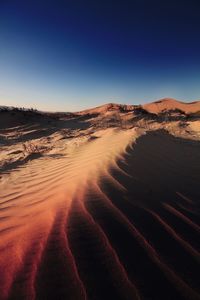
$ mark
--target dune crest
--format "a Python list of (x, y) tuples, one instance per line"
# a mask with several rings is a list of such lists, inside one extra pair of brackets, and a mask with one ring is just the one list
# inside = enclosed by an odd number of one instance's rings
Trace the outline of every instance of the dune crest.
[(176, 99), (169, 98), (165, 98), (154, 102), (143, 105), (143, 108), (152, 113), (159, 113), (163, 111), (163, 110), (167, 111), (172, 110), (179, 109), (186, 113), (193, 113), (199, 111), (200, 111), (200, 101), (197, 101), (188, 103), (176, 100)]

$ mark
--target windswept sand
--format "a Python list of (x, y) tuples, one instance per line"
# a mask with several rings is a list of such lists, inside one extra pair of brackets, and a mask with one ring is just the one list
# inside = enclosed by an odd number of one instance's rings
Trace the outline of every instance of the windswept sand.
[[(199, 265), (200, 261), (200, 201), (200, 159), (199, 120), (193, 121), (182, 127), (180, 121), (161, 123), (139, 119), (138, 125), (133, 128), (115, 128), (95, 129), (96, 123), (90, 127), (87, 120), (67, 121), (57, 131), (48, 127), (49, 136), (32, 139), (38, 147), (48, 147), (49, 139), (51, 147), (41, 155), (34, 153), (3, 166), (0, 181), (0, 300), (10, 299), (43, 300), (50, 299), (93, 300), (114, 299), (118, 300), (149, 299), (157, 300), (200, 299)], [(0, 157), (7, 159), (12, 144), (16, 157), (22, 153), (17, 139), (13, 140), (12, 136), (8, 136)], [(11, 135), (12, 131), (16, 131), (16, 126), (2, 131), (4, 136)], [(29, 134), (24, 130), (20, 141), (29, 141)], [(84, 127), (78, 130), (80, 123)]]
[[(49, 298), (56, 299), (60, 294), (60, 297), (71, 297), (71, 299), (84, 299), (85, 290), (84, 285), (80, 280), (70, 248), (68, 237), (69, 224), (68, 223), (70, 211), (75, 198), (83, 196), (85, 192), (91, 184), (97, 183), (100, 175), (105, 173), (105, 176), (109, 176), (108, 170), (111, 165), (115, 165), (116, 158), (120, 156), (124, 152), (127, 145), (135, 139), (137, 135), (135, 130), (125, 131), (120, 131), (116, 129), (109, 129), (105, 131), (99, 131), (97, 135), (85, 145), (80, 147), (70, 155), (55, 159), (41, 159), (30, 163), (2, 179), (0, 193), (0, 214), (1, 226), (0, 233), (1, 237), (0, 242), (0, 249), (1, 253), (0, 260), (1, 271), (0, 282), (1, 298), (4, 299), (10, 298), (25, 299), (45, 299), (45, 292)], [(41, 272), (45, 272), (45, 268), (50, 268), (46, 284), (51, 286), (39, 287), (46, 277), (45, 273), (43, 280), (37, 282), (37, 277)], [(47, 257), (51, 255), (49, 265), (42, 266)], [(116, 258), (113, 253), (113, 266)], [(51, 267), (56, 269), (52, 272), (55, 274), (51, 274)], [(51, 297), (51, 288), (54, 291)], [(55, 250), (54, 247), (63, 248)], [(38, 270), (41, 264), (41, 271)], [(53, 248), (48, 251), (48, 247)], [(72, 292), (69, 291), (69, 285)], [(62, 277), (55, 279), (58, 276)]]

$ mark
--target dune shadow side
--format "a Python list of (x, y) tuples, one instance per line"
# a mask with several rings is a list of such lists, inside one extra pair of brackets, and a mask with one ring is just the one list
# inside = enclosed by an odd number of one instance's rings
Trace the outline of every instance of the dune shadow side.
[[(135, 145), (128, 147), (125, 157), (125, 161), (117, 160), (118, 168), (111, 169), (111, 174), (114, 180), (102, 176), (99, 183), (99, 194), (94, 188), (90, 188), (85, 199), (85, 205), (88, 211), (105, 233), (125, 268), (129, 278), (135, 285), (143, 299), (199, 299), (199, 247), (200, 243), (199, 234), (199, 199), (200, 193), (199, 189), (200, 175), (200, 143), (174, 137), (162, 130), (154, 132), (150, 132), (138, 139)], [(123, 186), (124, 190), (117, 187), (117, 183)], [(157, 258), (152, 257), (156, 253)]]

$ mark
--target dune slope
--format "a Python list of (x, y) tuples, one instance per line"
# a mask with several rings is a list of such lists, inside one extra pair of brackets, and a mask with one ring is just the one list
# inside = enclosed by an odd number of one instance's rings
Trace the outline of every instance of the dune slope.
[(176, 100), (176, 99), (169, 98), (165, 98), (154, 102), (143, 105), (143, 108), (150, 112), (151, 113), (155, 113), (157, 114), (163, 111), (168, 111), (177, 109), (181, 110), (185, 113), (187, 114), (190, 113), (194, 113), (198, 111), (200, 111), (200, 101), (197, 101), (188, 103)]
[(200, 143), (176, 138), (161, 130), (146, 133), (142, 130), (132, 129), (128, 130), (108, 129), (97, 132), (95, 137), (70, 154), (66, 154), (56, 159), (42, 158), (30, 162), (2, 178), (0, 192), (0, 299), (100, 299), (200, 299), (199, 288), (199, 241), (200, 226), (199, 215)]

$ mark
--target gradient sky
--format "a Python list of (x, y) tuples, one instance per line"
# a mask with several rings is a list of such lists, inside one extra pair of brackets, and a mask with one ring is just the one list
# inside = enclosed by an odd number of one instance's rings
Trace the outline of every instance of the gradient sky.
[(0, 105), (10, 105), (30, 107), (47, 110), (73, 111), (110, 102), (133, 104), (148, 102), (165, 97), (171, 97), (186, 101), (198, 100), (200, 96), (200, 6), (199, 1), (190, 0), (186, 1), (136, 0), (107, 1), (59, 0), (0, 0)]

